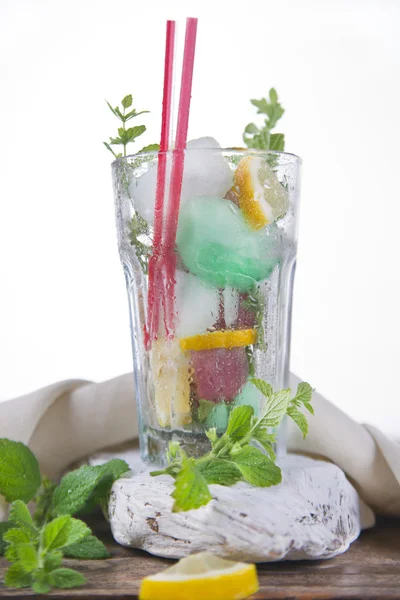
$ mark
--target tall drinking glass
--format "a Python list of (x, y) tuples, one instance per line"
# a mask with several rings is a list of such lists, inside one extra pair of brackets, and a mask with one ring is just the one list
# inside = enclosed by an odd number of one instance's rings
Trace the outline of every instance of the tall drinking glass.
[[(135, 390), (139, 419), (141, 453), (145, 460), (163, 464), (170, 440), (179, 441), (189, 455), (198, 456), (209, 449), (209, 441), (204, 431), (214, 426), (219, 434), (225, 431), (231, 410), (238, 405), (250, 405), (256, 415), (262, 410), (264, 397), (252, 382), (252, 378), (262, 378), (276, 390), (288, 386), (292, 295), (296, 259), (300, 158), (288, 153), (197, 147), (189, 146), (186, 151), (173, 264), (173, 276), (162, 284), (166, 269), (162, 256), (157, 270), (160, 284), (156, 330), (149, 342), (149, 261), (153, 252), (154, 212), (159, 157), (157, 152), (143, 153), (118, 159), (112, 165), (119, 252), (125, 275), (129, 301)], [(165, 231), (172, 152), (165, 155), (166, 173), (164, 216), (158, 215)], [(168, 302), (172, 299), (173, 334), (167, 324)]]

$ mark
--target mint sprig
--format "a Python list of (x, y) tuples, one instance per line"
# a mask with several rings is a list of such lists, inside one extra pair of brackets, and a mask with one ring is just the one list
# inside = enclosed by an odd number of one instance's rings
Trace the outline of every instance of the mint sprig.
[(278, 100), (278, 95), (275, 89), (271, 88), (269, 92), (269, 99), (263, 98), (259, 100), (252, 99), (251, 102), (257, 109), (257, 114), (262, 114), (266, 116), (263, 126), (260, 129), (255, 123), (251, 123), (246, 126), (243, 136), (244, 143), (250, 148), (265, 150), (283, 151), (285, 146), (285, 141), (284, 134), (280, 133), (271, 133), (276, 126), (278, 122), (285, 112)]
[(265, 341), (264, 326), (264, 316), (265, 302), (264, 297), (261, 291), (258, 287), (255, 287), (246, 298), (241, 301), (242, 307), (254, 314), (255, 320), (255, 325), (257, 332), (257, 345), (260, 350), (267, 350), (267, 345)]
[(264, 410), (258, 419), (255, 415), (252, 407), (245, 405), (234, 408), (231, 413), (226, 431), (222, 436), (218, 436), (215, 428), (208, 429), (206, 434), (211, 443), (211, 451), (200, 458), (189, 458), (178, 442), (171, 442), (167, 456), (169, 464), (165, 469), (151, 472), (152, 477), (167, 474), (176, 479), (172, 495), (174, 499), (173, 512), (185, 511), (206, 505), (212, 498), (208, 485), (215, 484), (230, 486), (241, 480), (258, 487), (268, 487), (280, 483), (282, 479), (281, 469), (275, 464), (276, 457), (273, 448), (276, 438), (271, 428), (276, 428), (287, 414), (299, 426), (305, 438), (309, 429), (306, 418), (299, 408), (303, 406), (312, 414), (313, 410), (311, 404), (312, 388), (307, 382), (300, 383), (293, 399), (289, 388), (275, 392), (268, 383), (260, 379), (253, 378), (249, 381), (266, 397)]
[[(31, 587), (36, 593), (47, 593), (54, 587), (68, 588), (84, 584), (85, 578), (75, 570), (59, 568), (62, 562), (62, 549), (65, 547), (85, 539), (90, 532), (89, 528), (81, 521), (68, 516), (58, 517), (40, 529), (36, 527), (29, 513), (27, 506), (21, 501), (15, 501), (11, 506), (10, 518), (15, 526), (2, 535), (7, 545), (5, 556), (11, 565), (6, 573), (4, 582), (7, 586), (18, 588)], [(64, 578), (59, 578), (62, 570)]]
[[(146, 131), (146, 125), (141, 125), (126, 128), (126, 123), (137, 116), (150, 112), (145, 110), (139, 112), (133, 108), (128, 112), (125, 111), (132, 107), (133, 100), (131, 94), (124, 96), (121, 102), (121, 107), (118, 106), (114, 107), (107, 101), (106, 102), (111, 112), (122, 122), (122, 127), (118, 127), (118, 136), (114, 137), (110, 137), (109, 143), (103, 142), (104, 146), (111, 152), (116, 159), (127, 155), (127, 146), (134, 141)], [(145, 147), (140, 152), (145, 152), (159, 150), (159, 144), (152, 144)], [(111, 146), (120, 146), (123, 145), (123, 153), (116, 153)]]
[[(5, 586), (20, 588), (30, 587), (37, 593), (44, 594), (54, 588), (71, 588), (85, 584), (85, 578), (77, 571), (62, 567), (63, 556), (85, 559), (107, 559), (110, 555), (104, 544), (93, 535), (89, 527), (82, 521), (72, 516), (82, 512), (87, 512), (100, 505), (106, 511), (112, 483), (130, 469), (123, 460), (115, 459), (103, 465), (93, 466), (86, 465), (64, 476), (58, 486), (46, 478), (41, 478), (38, 462), (30, 450), (23, 444), (0, 438), (0, 465), (5, 467), (0, 472), (0, 492), (8, 501), (12, 500), (8, 522), (0, 524), (0, 555), (3, 554), (10, 564), (4, 579)], [(33, 499), (36, 506), (33, 518), (26, 503)]]
[(130, 243), (133, 247), (141, 268), (144, 274), (148, 274), (148, 264), (152, 251), (152, 244), (150, 227), (146, 220), (137, 212), (132, 217), (129, 223), (129, 237)]

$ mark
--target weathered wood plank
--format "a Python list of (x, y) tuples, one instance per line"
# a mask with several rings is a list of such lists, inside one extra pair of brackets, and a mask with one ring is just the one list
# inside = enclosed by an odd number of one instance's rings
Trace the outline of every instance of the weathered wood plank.
[[(400, 600), (400, 520), (387, 520), (380, 522), (374, 529), (364, 532), (346, 553), (330, 560), (321, 561), (285, 562), (258, 565), (260, 584), (260, 591), (251, 598), (261, 600), (343, 600), (348, 598), (354, 600), (391, 599)], [(73, 590), (57, 591), (46, 596), (54, 600), (67, 598), (85, 600), (136, 600), (141, 580), (144, 576), (155, 572), (171, 564), (171, 561), (150, 556), (144, 552), (124, 548), (115, 543), (105, 522), (99, 519), (90, 523), (98, 536), (105, 542), (112, 554), (112, 558), (105, 561), (87, 561), (69, 560), (65, 562), (82, 572), (87, 578), (86, 586)], [(22, 599), (36, 597), (32, 592), (23, 590), (12, 591), (5, 588), (0, 583), (0, 598)], [(0, 579), (3, 575), (6, 567), (5, 560), (0, 558)]]

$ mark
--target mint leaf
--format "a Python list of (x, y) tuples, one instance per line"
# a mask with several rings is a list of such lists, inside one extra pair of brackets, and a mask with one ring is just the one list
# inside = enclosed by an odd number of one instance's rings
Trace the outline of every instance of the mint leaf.
[(34, 581), (32, 585), (32, 587), (33, 591), (37, 594), (46, 594), (51, 590), (51, 586), (45, 581)]
[(167, 452), (167, 457), (169, 462), (170, 462), (179, 456), (180, 449), (180, 445), (179, 442), (174, 441), (170, 441), (169, 444)]
[(260, 99), (262, 100), (256, 100), (254, 99), (250, 100), (251, 104), (252, 104), (258, 109), (257, 114), (267, 114), (268, 108), (268, 104), (265, 98)]
[(285, 143), (284, 134), (272, 134), (271, 132), (285, 112), (278, 100), (278, 95), (275, 89), (271, 88), (269, 92), (269, 99), (263, 98), (259, 100), (252, 99), (251, 102), (257, 109), (257, 114), (264, 114), (266, 118), (263, 126), (260, 130), (253, 122), (247, 125), (243, 134), (243, 139), (246, 145), (251, 148), (267, 150), (283, 151)]
[(273, 389), (271, 385), (263, 380), (256, 378), (252, 378), (251, 377), (250, 382), (257, 387), (262, 394), (268, 398), (270, 398), (271, 397), (273, 393)]
[(111, 138), (110, 144), (120, 145), (121, 144), (125, 146), (129, 143), (134, 141), (136, 137), (142, 135), (147, 128), (143, 125), (141, 126), (136, 126), (128, 129), (120, 128), (118, 130), (119, 138)]
[[(30, 543), (23, 544), (18, 544), (9, 548), (15, 550), (16, 559), (21, 567), (26, 573), (30, 573), (35, 570), (38, 566), (38, 560), (37, 551), (34, 545)], [(7, 555), (6, 556), (7, 560), (10, 560)]]
[(27, 446), (20, 442), (15, 442), (2, 437), (0, 440), (0, 494), (4, 496), (7, 502), (11, 502), (15, 500), (21, 500), (28, 503), (34, 496), (40, 485), (41, 479), (38, 462), (36, 458)]
[(107, 100), (106, 102), (111, 111), (116, 117), (122, 121), (123, 120), (123, 116), (118, 107), (114, 108), (111, 105)]
[(118, 479), (130, 469), (126, 462), (120, 459), (113, 459), (100, 466), (102, 474), (101, 479), (90, 496), (83, 509), (84, 513), (91, 512), (99, 505), (100, 505), (107, 519), (107, 515), (108, 503), (112, 485)]
[(251, 123), (246, 126), (245, 131), (247, 133), (254, 134), (259, 133), (259, 128), (253, 123)]
[(133, 118), (138, 116), (142, 114), (148, 113), (150, 111), (143, 111), (137, 112), (134, 108), (133, 110), (125, 115), (124, 121), (126, 122), (132, 119)]
[(45, 526), (42, 533), (42, 542), (44, 550), (49, 551), (63, 548), (79, 541), (91, 533), (90, 529), (81, 521), (68, 516), (61, 516), (56, 518)]
[(309, 413), (310, 411), (310, 414), (314, 415), (314, 409), (312, 405), (307, 402), (304, 402), (304, 406), (308, 411)]
[(239, 452), (231, 455), (231, 459), (240, 471), (246, 481), (251, 484), (260, 487), (268, 487), (280, 483), (282, 479), (281, 470), (264, 454), (259, 450), (251, 446), (246, 446)]
[(103, 142), (104, 146), (112, 153), (115, 158), (117, 158), (117, 155), (111, 147), (107, 142)]
[(174, 490), (171, 495), (175, 500), (173, 507), (173, 512), (185, 511), (202, 506), (208, 503), (212, 498), (205, 479), (195, 466), (193, 461), (187, 457), (185, 453), (181, 449), (182, 462), (182, 466), (176, 478)]
[(25, 572), (23, 568), (19, 563), (15, 563), (10, 566), (6, 572), (4, 579), (4, 583), (7, 587), (18, 588), (23, 588), (30, 587), (32, 580), (32, 575)]
[(284, 151), (285, 143), (285, 141), (284, 134), (277, 133), (275, 134), (271, 134), (270, 137), (270, 142), (269, 149), (275, 151)]
[(67, 568), (60, 568), (53, 571), (49, 574), (49, 581), (53, 587), (67, 589), (77, 587), (83, 585), (86, 581), (85, 577), (81, 574), (75, 570)]
[(8, 543), (11, 544), (29, 543), (31, 540), (28, 534), (24, 530), (13, 527), (13, 524), (10, 523), (10, 529), (3, 534), (3, 540)]
[(311, 401), (313, 390), (313, 389), (309, 383), (305, 382), (302, 382), (298, 384), (298, 385), (296, 393), (294, 400), (298, 400), (304, 404), (309, 404)]
[(138, 137), (143, 134), (146, 130), (146, 126), (142, 125), (141, 126), (137, 126), (130, 128), (128, 128), (125, 132), (126, 143), (132, 142), (133, 141)]
[(247, 405), (242, 405), (234, 408), (230, 415), (226, 432), (225, 431), (225, 436), (229, 438), (234, 441), (237, 441), (243, 438), (250, 431), (251, 425), (251, 421), (254, 411), (252, 407)]
[(14, 524), (10, 522), (0, 522), (0, 556), (4, 554), (5, 549), (7, 545), (5, 539), (4, 541), (4, 537), (5, 533), (14, 527)]
[(290, 400), (290, 389), (285, 389), (278, 392), (274, 392), (267, 400), (264, 407), (263, 414), (259, 422), (260, 427), (277, 427), (286, 413)]
[(116, 137), (114, 138), (110, 137), (110, 144), (115, 145), (126, 145), (126, 142), (122, 139), (120, 137)]
[(207, 429), (205, 433), (208, 439), (210, 440), (212, 445), (214, 445), (218, 440), (217, 432), (215, 427), (211, 427), (213, 428)]
[(57, 568), (61, 565), (62, 562), (63, 552), (65, 553), (65, 548), (62, 552), (58, 550), (52, 551), (46, 553), (44, 559), (44, 568), (46, 572), (51, 571)]
[(74, 544), (63, 549), (64, 556), (81, 559), (105, 559), (110, 558), (111, 555), (103, 543), (99, 539), (92, 535), (91, 535)]
[(85, 504), (89, 501), (92, 495), (96, 493), (96, 489), (104, 479), (106, 480), (107, 490), (102, 486), (100, 489), (101, 497), (111, 488), (113, 482), (119, 478), (123, 473), (129, 471), (129, 467), (125, 461), (119, 459), (115, 459), (103, 465), (98, 466), (94, 466), (85, 465), (78, 469), (67, 474), (61, 481), (54, 493), (53, 502), (53, 515), (71, 515), (75, 514), (84, 508)]
[(253, 439), (257, 441), (265, 450), (269, 456), (270, 459), (274, 461), (276, 460), (276, 456), (272, 444), (276, 442), (275, 434), (270, 434), (265, 428), (259, 427), (253, 432)]
[(10, 508), (9, 521), (15, 525), (13, 526), (18, 526), (25, 531), (31, 541), (35, 541), (38, 537), (38, 531), (35, 526), (27, 506), (23, 501), (17, 500), (12, 503)]
[(150, 152), (159, 151), (160, 149), (160, 148), (159, 144), (151, 144), (142, 148), (139, 152), (140, 153)]
[(34, 515), (34, 520), (37, 525), (41, 526), (46, 522), (48, 514), (51, 512), (54, 491), (57, 486), (51, 481), (48, 478), (44, 477), (39, 491), (34, 500), (36, 504)]
[(304, 439), (307, 435), (308, 431), (308, 423), (306, 418), (303, 413), (302, 413), (294, 406), (290, 406), (287, 408), (287, 412), (288, 416), (292, 418), (293, 420), (298, 426), (302, 433)]
[(271, 88), (269, 92), (269, 95), (271, 103), (274, 104), (278, 102), (278, 96), (276, 90), (273, 88)]
[(9, 520), (21, 527), (34, 527), (34, 523), (28, 508), (24, 502), (20, 500), (15, 500), (11, 505), (10, 509)]
[(132, 106), (132, 94), (129, 94), (122, 99), (121, 103), (124, 109), (131, 107), (129, 106)]
[(237, 467), (230, 461), (215, 458), (205, 462), (201, 462), (197, 463), (196, 467), (208, 484), (217, 484), (225, 486), (231, 486), (242, 479), (241, 473)]
[(148, 274), (148, 262), (152, 253), (152, 241), (150, 237), (150, 229), (148, 224), (142, 216), (139, 213), (135, 213), (132, 217), (129, 226), (129, 234), (130, 244), (134, 247), (136, 256), (144, 274)]
[(18, 558), (15, 545), (8, 545), (5, 550), (4, 555), (7, 561), (10, 562), (15, 562), (19, 559)]

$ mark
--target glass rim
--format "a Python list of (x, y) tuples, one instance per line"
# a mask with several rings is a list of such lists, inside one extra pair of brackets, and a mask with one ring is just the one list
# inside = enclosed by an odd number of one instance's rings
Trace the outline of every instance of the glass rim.
[[(226, 148), (218, 147), (204, 147), (200, 148), (185, 148), (185, 152), (208, 151), (227, 153), (234, 156), (243, 155), (270, 156), (286, 157), (287, 163), (293, 162), (301, 165), (303, 161), (301, 157), (293, 153), (283, 151), (248, 148), (230, 147)], [(176, 149), (171, 149), (169, 150), (160, 152), (159, 150), (140, 152), (117, 158), (110, 164), (113, 166), (121, 162), (127, 161), (127, 159), (149, 158), (153, 158), (160, 154), (172, 154)]]

